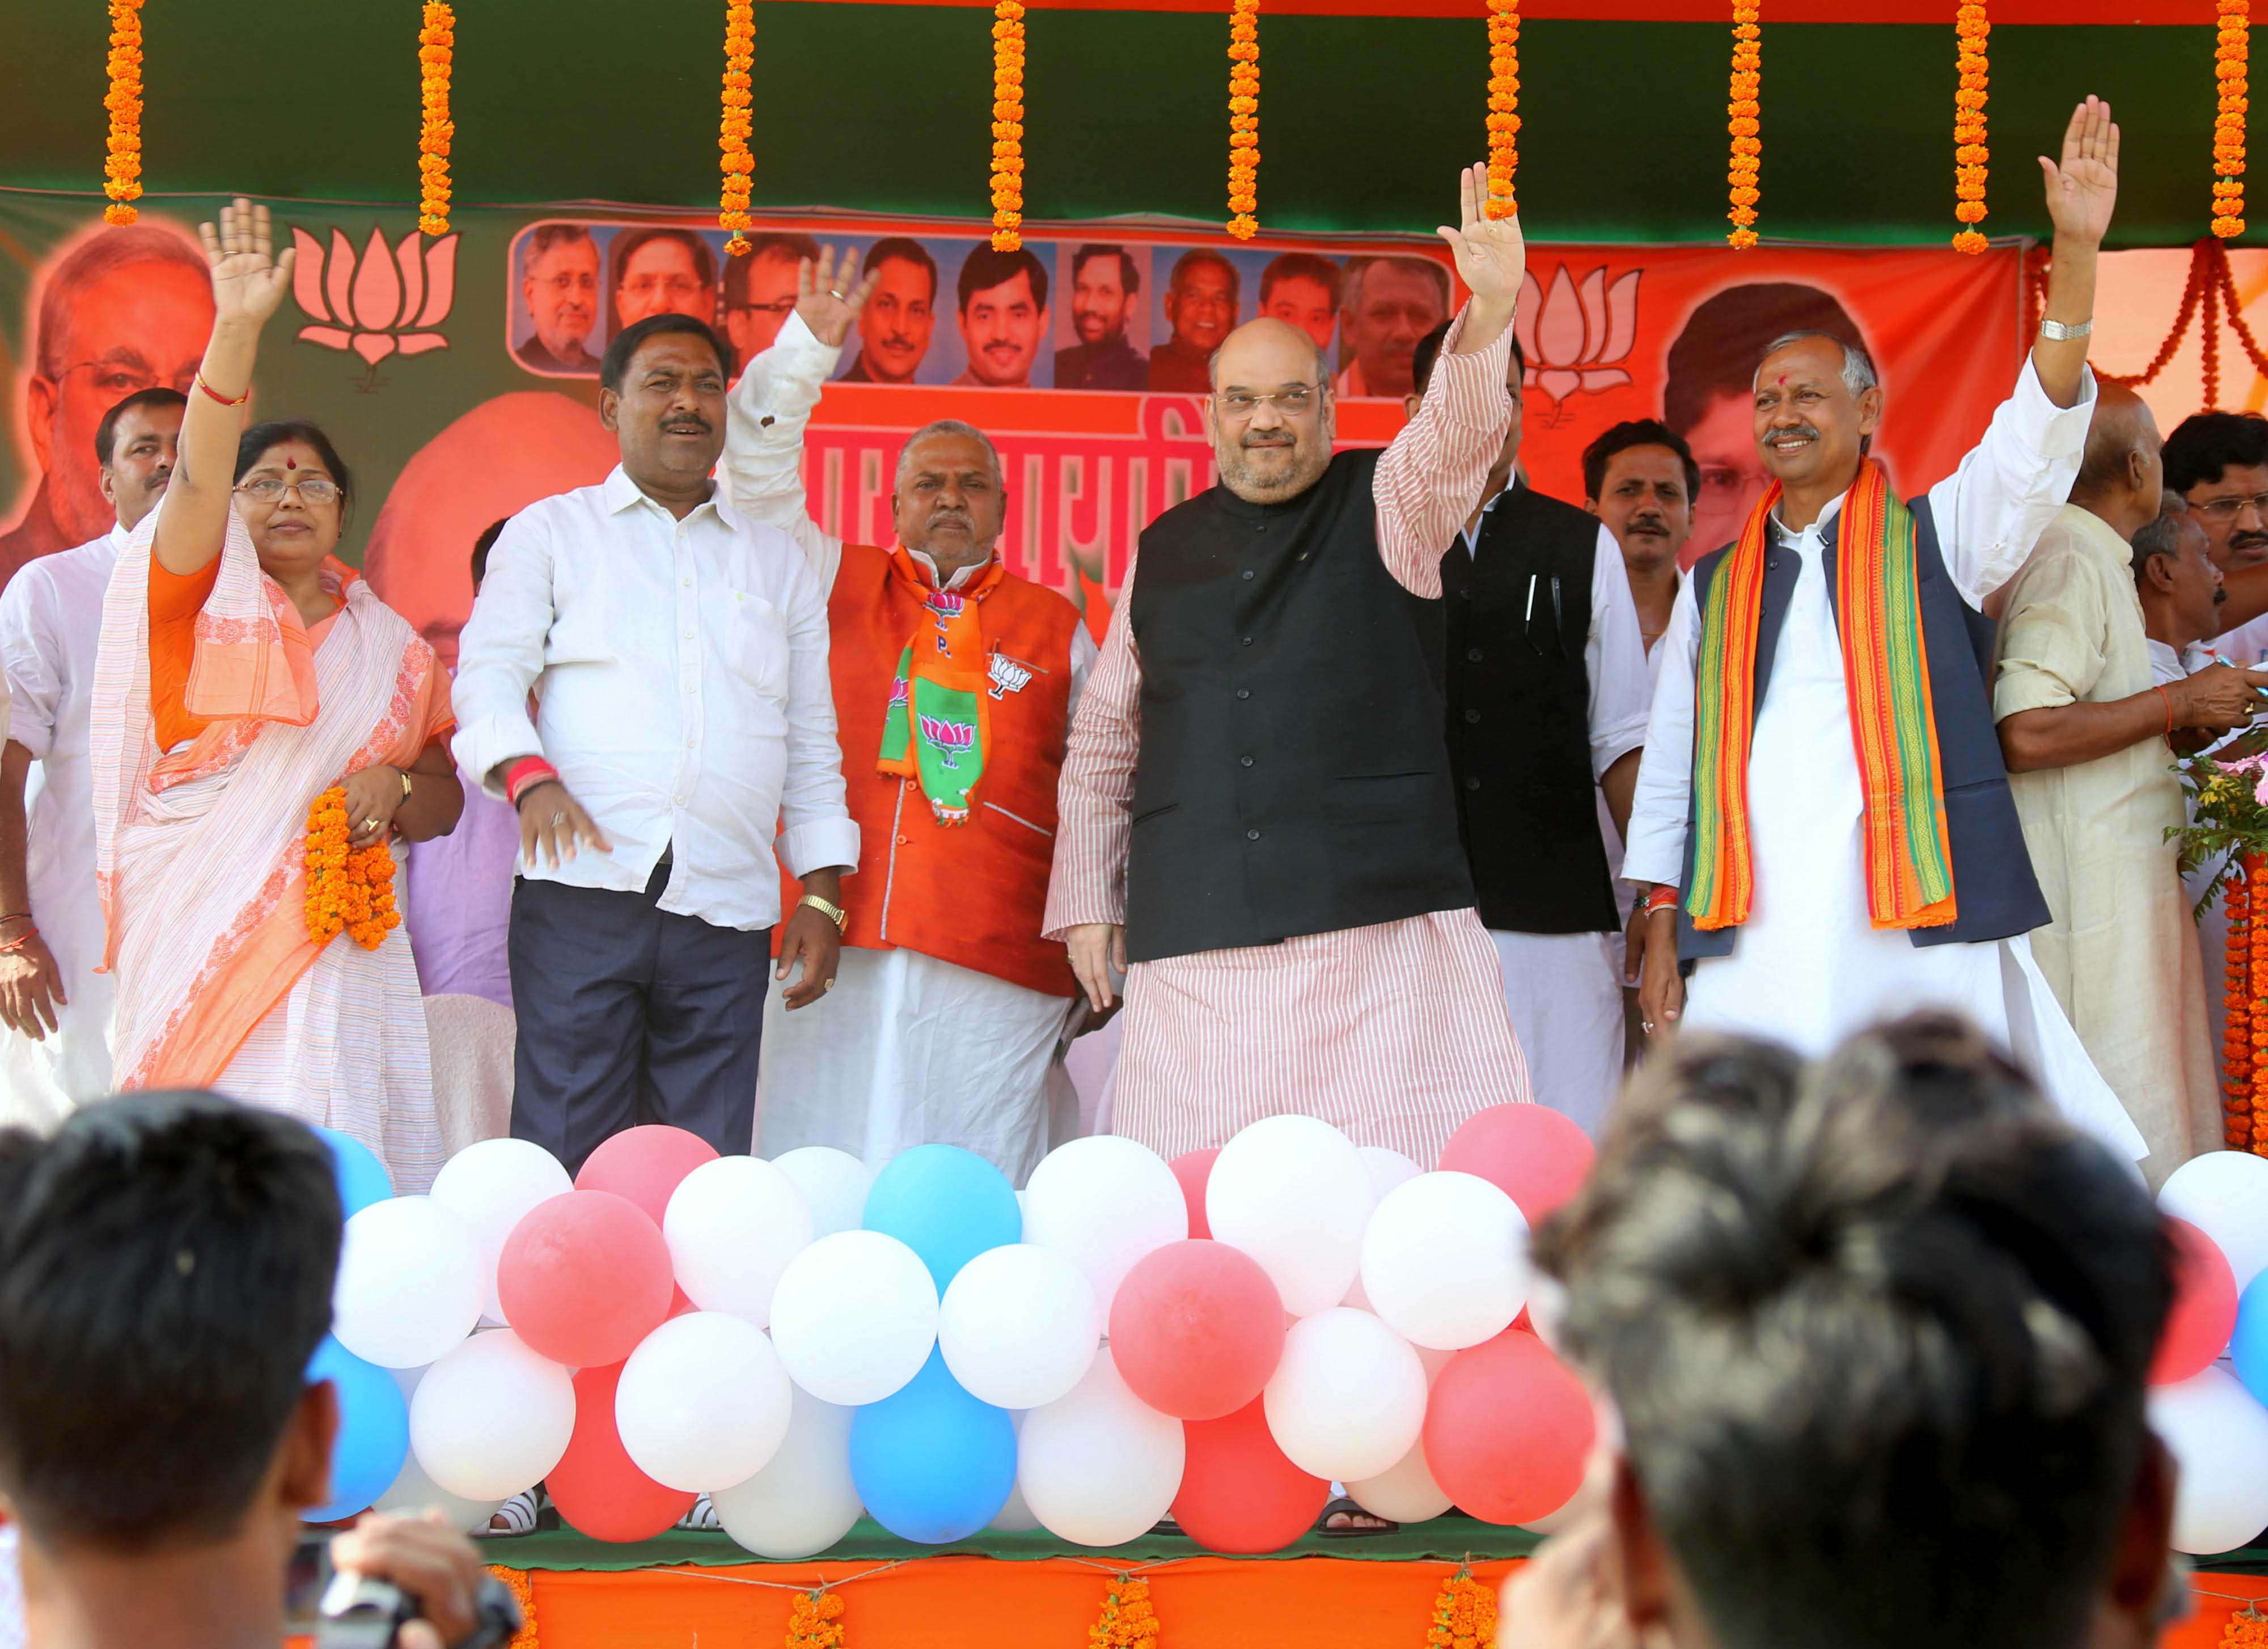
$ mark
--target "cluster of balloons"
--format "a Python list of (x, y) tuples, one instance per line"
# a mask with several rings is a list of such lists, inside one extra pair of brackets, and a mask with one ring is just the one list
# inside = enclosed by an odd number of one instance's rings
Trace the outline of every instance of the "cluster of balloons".
[(394, 1197), (367, 1152), (334, 1135), (349, 1220), (335, 1300), (335, 1329), (309, 1373), (337, 1382), (343, 1417), (328, 1518), (378, 1505), (440, 1504), (469, 1527), (541, 1480), (570, 1526), (603, 1541), (650, 1538), (710, 1493), (726, 1533), (760, 1556), (794, 1560), (828, 1549), (865, 1513), (903, 1539), (938, 1545), (993, 1528), (1045, 1528), (1067, 1543), (1105, 1548), (1137, 1538), (1170, 1512), (1196, 1541), (1224, 1553), (1278, 1550), (1313, 1526), (1335, 1480), (1378, 1516), (1415, 1522), (1457, 1507), (1493, 1523), (1535, 1523), (1573, 1497), (1593, 1439), (1593, 1408), (1580, 1381), (1530, 1328), (1527, 1232), (1580, 1183), (1593, 1151), (1573, 1123), (1536, 1105), (1496, 1107), (1461, 1128), (1435, 1173), (1305, 1116), (1275, 1116), (1171, 1164), (1130, 1139), (1092, 1137), (1052, 1152), (1020, 1194), (983, 1159), (946, 1145), (909, 1150), (873, 1177), (854, 1157), (818, 1147), (762, 1159), (724, 1156), (681, 1130), (639, 1127), (608, 1140), (574, 1177), (532, 1143), (490, 1140), (458, 1153), (423, 1197)]
[[(2173, 1545), (2188, 1554), (2213, 1555), (2244, 1546), (2268, 1526), (2268, 1158), (2225, 1150), (2193, 1159), (2169, 1176), (2157, 1199), (2174, 1238), (2176, 1299), (2150, 1374), (2149, 1419), (2180, 1467), (2173, 1532)], [(2229, 1352), (2235, 1373), (2217, 1365)]]

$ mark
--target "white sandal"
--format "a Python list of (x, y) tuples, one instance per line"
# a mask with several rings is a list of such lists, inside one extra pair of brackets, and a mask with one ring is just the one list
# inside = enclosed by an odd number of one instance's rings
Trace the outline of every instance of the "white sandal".
[(534, 1533), (538, 1514), (537, 1490), (531, 1490), (512, 1496), (502, 1502), (485, 1528), (473, 1532), (473, 1538), (512, 1538)]
[(674, 1526), (677, 1529), (701, 1532), (721, 1532), (721, 1521), (714, 1508), (711, 1495), (704, 1492), (698, 1495), (688, 1513)]

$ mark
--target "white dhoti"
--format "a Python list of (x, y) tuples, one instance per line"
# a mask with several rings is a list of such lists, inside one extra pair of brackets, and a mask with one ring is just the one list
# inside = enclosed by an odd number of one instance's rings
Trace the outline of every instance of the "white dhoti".
[(1528, 1066), (1534, 1100), (1572, 1119), (1597, 1139), (1619, 1089), (1624, 1065), (1624, 1015), (1616, 936), (1604, 933), (1532, 934), (1491, 930), (1502, 969), (1506, 1004)]

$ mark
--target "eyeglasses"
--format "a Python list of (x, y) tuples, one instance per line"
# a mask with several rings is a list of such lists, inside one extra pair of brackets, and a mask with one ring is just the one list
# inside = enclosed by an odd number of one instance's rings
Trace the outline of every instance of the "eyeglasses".
[(578, 291), (590, 294), (595, 291), (597, 282), (594, 273), (585, 271), (557, 274), (537, 281), (536, 285), (548, 289), (556, 295), (563, 296)]
[(1287, 416), (1297, 416), (1306, 414), (1316, 402), (1321, 393), (1316, 386), (1300, 385), (1270, 393), (1259, 393), (1240, 390), (1219, 394), (1217, 398), (1220, 409), (1230, 417), (1237, 419), (1249, 418), (1263, 404), (1272, 403)]
[(260, 476), (241, 483), (236, 490), (259, 502), (269, 504), (279, 502), (287, 492), (295, 493), (305, 505), (322, 505), (336, 502), (342, 494), (335, 482), (319, 475), (290, 482), (271, 476)]
[(92, 368), (99, 392), (114, 400), (163, 386), (186, 394), (193, 385), (196, 370), (195, 366), (169, 377), (158, 375), (142, 364), (112, 359), (99, 359), (79, 363), (64, 369), (58, 378)]
[(731, 306), (727, 313), (764, 313), (784, 318), (796, 308), (797, 299), (792, 297), (764, 303), (751, 302)]
[(2268, 520), (2268, 492), (2263, 494), (2218, 498), (2193, 504), (2190, 507), (2195, 513), (2222, 524), (2233, 522), (2249, 507)]
[(681, 276), (641, 276), (624, 282), (617, 291), (622, 295), (639, 299), (649, 299), (665, 293), (673, 298), (698, 296), (707, 290), (700, 282), (693, 278)]

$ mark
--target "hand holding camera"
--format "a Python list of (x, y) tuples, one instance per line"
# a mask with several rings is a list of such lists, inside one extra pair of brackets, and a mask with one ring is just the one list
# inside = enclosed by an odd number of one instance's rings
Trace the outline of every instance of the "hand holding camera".
[(507, 1642), (521, 1625), (520, 1613), (509, 1590), (485, 1572), (472, 1542), (435, 1512), (412, 1516), (372, 1513), (331, 1543), (334, 1579), (320, 1599), (317, 1649), (490, 1649)]

